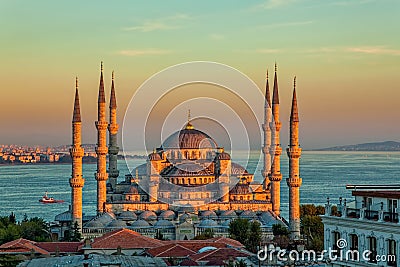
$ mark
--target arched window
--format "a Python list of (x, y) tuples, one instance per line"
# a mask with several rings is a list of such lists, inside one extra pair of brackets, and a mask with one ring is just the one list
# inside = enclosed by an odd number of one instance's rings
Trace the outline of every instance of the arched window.
[(371, 236), (372, 237), (368, 237), (368, 248), (371, 252), (371, 254), (369, 256), (369, 262), (373, 263), (377, 263), (377, 239), (375, 237)]
[[(355, 252), (356, 251), (358, 252), (358, 248), (359, 244), (358, 236), (355, 234), (351, 234), (349, 235), (350, 241), (350, 250)], [(348, 253), (351, 255), (349, 255), (351, 260), (358, 260), (359, 258), (359, 257), (358, 253), (352, 253)]]

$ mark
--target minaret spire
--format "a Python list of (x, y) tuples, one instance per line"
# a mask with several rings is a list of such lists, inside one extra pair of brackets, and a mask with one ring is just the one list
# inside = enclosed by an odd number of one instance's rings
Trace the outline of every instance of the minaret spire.
[(76, 78), (75, 85), (75, 96), (73, 116), (72, 123), (72, 145), (69, 151), (72, 159), (72, 174), (69, 180), (70, 185), (71, 189), (71, 208), (72, 222), (71, 229), (76, 222), (78, 225), (78, 229), (82, 232), (82, 189), (84, 185), (84, 180), (82, 176), (82, 159), (84, 152), (83, 148), (81, 146), (81, 123), (80, 106), (79, 99), (78, 82), (78, 78)]
[(76, 77), (75, 84), (75, 94), (74, 109), (73, 118), (73, 122), (81, 122), (80, 104), (79, 101), (78, 83), (78, 77)]
[(267, 69), (266, 78), (265, 93), (264, 118), (264, 122), (262, 126), (264, 134), (264, 145), (262, 150), (264, 155), (264, 166), (262, 171), (263, 181), (263, 186), (264, 190), (267, 190), (270, 184), (269, 177), (271, 170), (271, 152), (270, 154), (271, 146), (271, 129), (270, 125), (272, 118), (271, 103), (271, 99), (269, 87), (269, 82), (268, 71)]
[(109, 136), (109, 144), (108, 148), (109, 160), (109, 167), (108, 171), (109, 175), (109, 180), (112, 190), (115, 191), (117, 182), (117, 179), (119, 175), (119, 171), (117, 167), (117, 158), (119, 150), (117, 139), (117, 137), (119, 126), (117, 123), (117, 111), (116, 113), (117, 105), (115, 92), (114, 81), (114, 70), (112, 73), (112, 80), (110, 98), (110, 106), (109, 104), (110, 112), (110, 122), (108, 126)]
[(299, 146), (299, 136), (298, 132), (299, 128), (299, 120), (297, 104), (296, 85), (296, 77), (294, 77), (294, 85), (292, 103), (290, 121), (290, 139), (289, 146), (287, 149), (287, 154), (289, 158), (289, 178), (286, 179), (287, 184), (289, 187), (289, 225), (290, 235), (291, 239), (295, 240), (300, 238), (300, 194), (299, 189), (302, 183), (302, 179), (300, 178), (299, 167), (299, 159), (300, 159), (302, 150)]
[(97, 144), (96, 148), (97, 160), (97, 172), (95, 173), (95, 177), (97, 181), (97, 213), (99, 214), (105, 211), (106, 195), (106, 180), (108, 179), (108, 175), (106, 165), (106, 157), (108, 150), (106, 143), (106, 133), (108, 124), (106, 120), (106, 105), (104, 89), (103, 72), (103, 62), (101, 62), (101, 69), (99, 89), (98, 98), (98, 119), (95, 123), (97, 130)]
[(188, 110), (188, 114), (187, 123), (185, 129), (194, 129), (193, 125), (191, 123), (191, 116), (190, 109)]
[(272, 143), (270, 153), (274, 155), (272, 163), (270, 178), (271, 184), (271, 192), (272, 210), (276, 215), (280, 215), (280, 183), (282, 179), (282, 175), (280, 169), (280, 158), (282, 151), (280, 144), (280, 134), (281, 124), (279, 116), (280, 110), (279, 99), (279, 95), (277, 75), (277, 64), (275, 63), (274, 83), (273, 88), (272, 113), (274, 121), (270, 123), (271, 129), (275, 129), (272, 132)]

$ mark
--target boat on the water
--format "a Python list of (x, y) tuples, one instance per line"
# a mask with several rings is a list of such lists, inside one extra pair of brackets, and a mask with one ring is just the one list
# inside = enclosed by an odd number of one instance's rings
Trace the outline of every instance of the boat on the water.
[(48, 203), (61, 203), (65, 201), (63, 200), (58, 200), (48, 196), (47, 191), (46, 191), (44, 195), (43, 195), (41, 199), (39, 199), (39, 202), (47, 204)]

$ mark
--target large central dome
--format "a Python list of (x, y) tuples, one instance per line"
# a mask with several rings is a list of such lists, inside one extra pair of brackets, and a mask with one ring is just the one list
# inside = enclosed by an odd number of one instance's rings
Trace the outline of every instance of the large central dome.
[(162, 146), (164, 150), (169, 149), (204, 149), (202, 148), (214, 149), (218, 147), (216, 142), (208, 135), (200, 130), (196, 130), (189, 122), (185, 128), (172, 134), (164, 141)]

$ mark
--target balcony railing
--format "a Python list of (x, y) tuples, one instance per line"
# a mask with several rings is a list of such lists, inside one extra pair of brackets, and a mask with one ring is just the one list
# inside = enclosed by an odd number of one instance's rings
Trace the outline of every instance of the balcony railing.
[[(383, 212), (383, 221), (386, 222), (398, 223), (399, 221), (399, 217), (398, 213), (392, 212)], [(379, 211), (373, 210), (365, 210), (365, 212), (364, 219), (378, 221), (379, 219)], [(360, 209), (351, 208), (347, 208), (346, 218), (352, 218), (359, 219), (360, 217)]]

